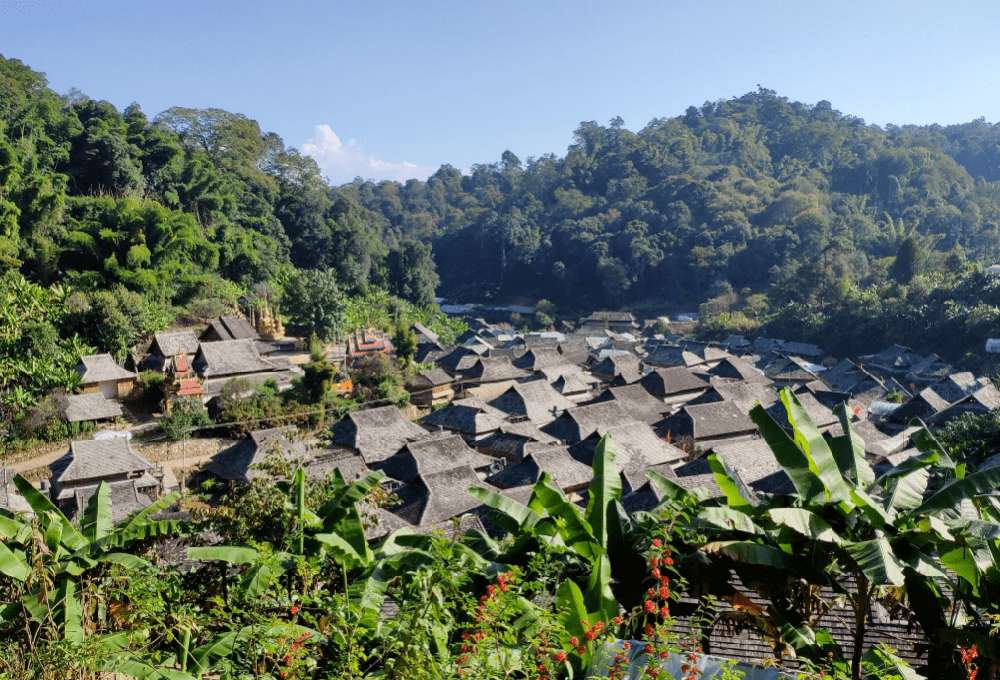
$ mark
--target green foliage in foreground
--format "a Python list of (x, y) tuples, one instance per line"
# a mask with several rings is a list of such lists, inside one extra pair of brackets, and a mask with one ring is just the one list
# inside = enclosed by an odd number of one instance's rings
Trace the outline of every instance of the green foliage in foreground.
[[(818, 601), (818, 586), (831, 587), (856, 613), (855, 631), (862, 640), (870, 603), (891, 601), (911, 614), (931, 638), (931, 677), (955, 677), (962, 672), (955, 649), (975, 644), (978, 655), (965, 651), (964, 667), (991, 664), (997, 655), (993, 627), (1000, 528), (990, 491), (1000, 480), (998, 468), (956, 465), (925, 428), (915, 436), (921, 453), (879, 477), (865, 461), (863, 445), (840, 410), (844, 434), (829, 440), (820, 435), (790, 391), (781, 395), (793, 430), (785, 432), (759, 407), (752, 415), (797, 494), (764, 498), (748, 490), (714, 457), (709, 459), (723, 499), (714, 502), (651, 471), (664, 502), (653, 511), (627, 515), (620, 506), (621, 480), (610, 439), (597, 447), (586, 508), (573, 503), (543, 474), (524, 505), (483, 486), (468, 490), (488, 507), (501, 536), (397, 530), (380, 542), (369, 542), (365, 530), (378, 525), (383, 494), (378, 473), (348, 484), (338, 474), (315, 482), (285, 463), (268, 466), (271, 475), (220, 497), (186, 501), (196, 513), (192, 524), (154, 518), (173, 497), (113, 528), (107, 486), (98, 488), (78, 528), (19, 477), (16, 483), (35, 511), (35, 519), (0, 515), (0, 631), (0, 676), (23, 678), (88, 677), (111, 670), (138, 678), (482, 678), (625, 677), (626, 672), (653, 673), (669, 654), (698, 655), (701, 640), (677, 635), (674, 616), (684, 615), (707, 631), (720, 621), (716, 601), (747, 602), (724, 575), (734, 568), (744, 583), (771, 596), (767, 608), (744, 607), (744, 623), (771, 639), (777, 652), (794, 653), (809, 669), (802, 678), (922, 678), (884, 647), (846, 656), (815, 618), (833, 603)], [(177, 531), (187, 536), (184, 560), (170, 546)], [(200, 529), (211, 529), (221, 540), (199, 545)], [(697, 593), (696, 602), (680, 600), (685, 590)], [(617, 639), (642, 641), (624, 650)], [(730, 666), (721, 677), (740, 678)]]

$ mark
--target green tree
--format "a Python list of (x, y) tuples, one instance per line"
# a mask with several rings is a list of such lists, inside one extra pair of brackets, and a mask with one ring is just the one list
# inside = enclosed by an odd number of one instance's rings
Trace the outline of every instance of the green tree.
[(343, 333), (345, 317), (345, 302), (335, 274), (332, 270), (302, 270), (296, 273), (287, 286), (283, 298), (282, 306), (292, 322), (299, 326), (308, 334), (314, 334), (322, 340), (328, 341)]

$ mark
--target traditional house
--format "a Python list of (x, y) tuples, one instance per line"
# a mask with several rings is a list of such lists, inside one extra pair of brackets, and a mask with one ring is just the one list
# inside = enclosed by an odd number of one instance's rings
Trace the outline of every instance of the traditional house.
[(500, 395), (510, 386), (529, 377), (530, 373), (513, 365), (508, 357), (481, 357), (468, 369), (462, 373), (461, 383), (463, 391), (474, 396), (488, 400)]
[(756, 435), (756, 427), (747, 414), (734, 403), (730, 401), (700, 404), (686, 404), (678, 412), (667, 418), (660, 424), (659, 429), (674, 442), (690, 438), (699, 448), (716, 445), (725, 441), (752, 437)]
[(161, 480), (156, 477), (153, 464), (132, 449), (129, 440), (124, 437), (114, 437), (109, 439), (77, 441), (72, 442), (68, 452), (50, 465), (51, 479), (51, 499), (72, 514), (82, 508), (101, 482), (107, 482), (111, 487), (113, 501), (117, 501), (115, 512), (129, 514), (149, 504), (159, 496), (161, 489)]
[(212, 398), (221, 394), (223, 387), (231, 380), (238, 379), (246, 381), (251, 389), (270, 380), (274, 381), (280, 390), (292, 387), (293, 369), (288, 360), (266, 359), (260, 355), (256, 343), (250, 339), (231, 340), (200, 343), (198, 350), (192, 363), (192, 367), (203, 380), (203, 398)]
[(466, 466), (471, 469), (485, 474), (501, 467), (499, 460), (481, 453), (469, 447), (463, 438), (453, 433), (428, 437), (408, 443), (393, 455), (374, 466), (393, 478), (405, 482), (411, 482), (424, 475), (454, 468)]
[(403, 417), (399, 409), (391, 405), (368, 409), (352, 411), (334, 425), (331, 431), (334, 443), (347, 447), (360, 454), (367, 465), (372, 466), (387, 459), (408, 443), (429, 436), (427, 431)]
[(652, 424), (660, 421), (668, 410), (668, 405), (650, 393), (642, 383), (607, 388), (595, 398), (593, 402), (600, 402), (614, 400), (621, 404), (630, 417), (637, 421)]
[(709, 375), (719, 378), (748, 382), (754, 382), (767, 384), (771, 384), (771, 380), (761, 371), (742, 359), (735, 357), (727, 356), (716, 365), (708, 371)]
[(627, 352), (623, 353), (609, 354), (594, 364), (591, 368), (591, 373), (604, 383), (631, 384), (641, 379), (642, 372), (639, 358), (634, 354)]
[(560, 375), (551, 382), (553, 389), (573, 403), (576, 404), (589, 400), (592, 395), (592, 385), (587, 381), (585, 376), (582, 371), (577, 373), (573, 372), (567, 372)]
[(444, 355), (447, 351), (446, 347), (441, 343), (439, 335), (419, 322), (412, 325), (411, 330), (414, 334), (417, 340), (417, 346), (414, 355), (414, 360), (420, 363), (431, 361), (439, 357)]
[(391, 511), (414, 526), (426, 529), (440, 527), (449, 521), (472, 512), (481, 506), (481, 502), (468, 493), (469, 487), (483, 484), (474, 470), (467, 466), (459, 466), (420, 473), (416, 480), (396, 492), (402, 499), (401, 506)]
[(658, 368), (643, 376), (639, 383), (653, 396), (669, 404), (678, 404), (686, 402), (703, 393), (709, 386), (708, 381), (692, 372), (684, 366), (674, 366), (667, 368)]
[(893, 423), (907, 424), (914, 418), (929, 420), (949, 407), (949, 402), (943, 398), (931, 387), (927, 387), (909, 399), (891, 413), (886, 419)]
[[(795, 392), (796, 398), (815, 426), (822, 432), (839, 423), (839, 419), (830, 408), (819, 401), (813, 394), (806, 390)], [(782, 402), (778, 401), (767, 408), (768, 414), (781, 426), (790, 432), (792, 428), (788, 420), (787, 412)]]
[(590, 349), (585, 340), (577, 337), (575, 338), (570, 338), (558, 345), (558, 351), (563, 358), (564, 363), (580, 366), (586, 365), (590, 355)]
[(388, 337), (383, 331), (370, 329), (357, 330), (348, 337), (347, 344), (347, 362), (348, 366), (365, 357), (382, 354), (384, 355), (391, 354), (394, 350)]
[(931, 386), (935, 393), (949, 403), (956, 402), (991, 382), (986, 377), (978, 378), (971, 372), (959, 372), (950, 374), (945, 378)]
[(513, 422), (500, 422), (499, 428), (483, 438), (474, 442), (474, 446), (480, 451), (495, 457), (501, 457), (511, 461), (520, 461), (531, 451), (557, 444), (558, 440), (541, 430), (529, 421)]
[(612, 330), (618, 332), (626, 332), (637, 330), (639, 326), (634, 317), (630, 312), (620, 311), (595, 311), (588, 316), (580, 319), (579, 324), (580, 330), (588, 331), (599, 330)]
[(794, 356), (777, 356), (766, 364), (764, 370), (765, 376), (778, 387), (791, 386), (795, 387), (811, 382), (819, 377), (823, 371), (823, 367), (816, 365)]
[(84, 393), (100, 393), (110, 399), (121, 399), (127, 397), (132, 391), (135, 385), (137, 374), (127, 370), (118, 365), (109, 353), (88, 355), (82, 357), (77, 367), (77, 372), (80, 377), (80, 390)]
[(931, 353), (912, 366), (905, 376), (905, 381), (909, 383), (922, 384), (931, 384), (946, 379), (952, 370), (950, 365), (944, 362), (937, 354)]
[(592, 478), (592, 469), (572, 457), (565, 446), (551, 445), (532, 450), (520, 462), (507, 466), (499, 472), (489, 477), (487, 481), (496, 486), (506, 489), (536, 484), (543, 473), (547, 473), (556, 485), (566, 493), (572, 493), (584, 490)]
[(314, 480), (323, 480), (331, 478), (337, 472), (345, 482), (350, 483), (363, 478), (371, 473), (371, 469), (367, 466), (361, 456), (348, 451), (338, 450), (323, 450), (318, 452), (306, 463), (305, 470), (308, 477)]
[(438, 367), (445, 370), (454, 377), (458, 377), (465, 371), (472, 367), (479, 358), (479, 355), (470, 349), (465, 347), (459, 346), (440, 357), (435, 362)]
[(410, 395), (411, 403), (424, 407), (433, 407), (448, 403), (454, 398), (455, 394), (452, 384), (454, 379), (441, 368), (436, 367), (418, 373), (407, 383), (406, 388)]
[(467, 441), (474, 442), (480, 440), (497, 431), (506, 417), (506, 414), (475, 397), (471, 397), (454, 401), (449, 405), (434, 411), (422, 419), (422, 423), (426, 428), (434, 430), (444, 430), (463, 435)]
[(102, 392), (58, 396), (57, 400), (63, 419), (69, 423), (84, 422), (93, 422), (109, 420), (123, 417), (123, 411), (120, 403), (107, 398)]
[(557, 366), (566, 365), (566, 360), (558, 350), (555, 344), (550, 347), (534, 347), (528, 350), (514, 360), (513, 363), (516, 367), (531, 371), (540, 371), (546, 368)]
[(183, 356), (190, 360), (198, 350), (199, 340), (193, 331), (188, 330), (154, 333), (154, 337), (147, 352), (147, 357), (142, 363), (144, 367), (154, 370), (168, 370), (171, 364), (171, 360), (179, 356)]
[(667, 368), (679, 366), (689, 368), (702, 365), (706, 362), (703, 357), (678, 345), (659, 345), (652, 348), (643, 358), (643, 363), (649, 367)]
[(698, 396), (688, 401), (688, 405), (696, 405), (723, 402), (733, 402), (742, 412), (747, 413), (758, 403), (768, 408), (778, 400), (777, 392), (770, 385), (759, 382), (743, 382), (726, 379), (712, 378), (708, 389)]
[(8, 469), (0, 467), (0, 510), (15, 513), (30, 513), (31, 509), (27, 502), (17, 489), (13, 482), (14, 473)]
[(577, 459), (589, 466), (592, 465), (596, 449), (603, 436), (608, 435), (610, 446), (615, 454), (615, 460), (624, 481), (626, 493), (643, 485), (647, 481), (646, 471), (650, 469), (662, 470), (683, 461), (688, 456), (684, 451), (658, 437), (652, 428), (641, 423), (626, 423), (603, 430), (596, 430), (581, 441), (571, 446), (570, 450)]
[(949, 406), (935, 415), (929, 418), (930, 423), (940, 426), (966, 413), (981, 414), (988, 413), (1000, 409), (1000, 391), (992, 383), (988, 383), (975, 391)]
[(574, 403), (559, 393), (545, 380), (541, 378), (536, 380), (520, 383), (516, 383), (508, 388), (503, 394), (489, 402), (491, 406), (500, 410), (513, 417), (526, 418), (536, 425), (540, 426), (550, 422), (567, 410), (574, 407)]
[(598, 403), (594, 403), (575, 407), (566, 411), (556, 419), (541, 429), (547, 433), (568, 444), (575, 444), (585, 439), (595, 432), (606, 432), (619, 425), (632, 423), (636, 425), (642, 425), (628, 414), (619, 402), (613, 400)]
[(259, 341), (260, 337), (257, 331), (247, 319), (239, 316), (222, 316), (210, 322), (198, 338), (202, 342), (213, 342), (235, 340), (246, 340)]
[(895, 344), (874, 354), (860, 356), (859, 360), (866, 369), (882, 376), (893, 376), (902, 377), (925, 358), (904, 345)]
[(292, 464), (303, 464), (310, 456), (307, 444), (296, 437), (296, 429), (292, 426), (274, 428), (252, 431), (240, 442), (216, 454), (204, 467), (207, 471), (222, 479), (242, 483), (247, 483), (256, 478), (268, 474), (259, 467), (271, 456), (277, 456)]
[[(786, 494), (794, 493), (794, 487), (766, 441), (762, 439), (756, 438), (716, 445), (711, 448), (711, 452), (731, 471), (735, 472), (741, 480), (755, 491), (761, 493)], [(706, 456), (677, 467), (676, 472), (680, 476), (712, 474)]]

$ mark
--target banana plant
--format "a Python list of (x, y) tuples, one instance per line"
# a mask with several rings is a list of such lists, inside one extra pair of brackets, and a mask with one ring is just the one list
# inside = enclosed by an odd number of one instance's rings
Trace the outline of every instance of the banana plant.
[(58, 637), (77, 642), (85, 637), (85, 608), (80, 598), (95, 572), (104, 565), (114, 564), (129, 570), (152, 569), (147, 561), (124, 550), (136, 541), (179, 533), (186, 525), (176, 520), (156, 519), (154, 515), (176, 503), (178, 494), (168, 494), (115, 526), (112, 520), (110, 485), (102, 482), (91, 497), (81, 519), (79, 528), (57, 507), (24, 478), (18, 475), (12, 480), (34, 513), (34, 522), (15, 516), (0, 516), (0, 572), (29, 588), (16, 601), (0, 606), (0, 622), (10, 621), (17, 617), (24, 617), (39, 628), (47, 628)]
[[(828, 440), (817, 428), (792, 392), (785, 388), (780, 394), (792, 432), (786, 432), (759, 404), (750, 415), (795, 489), (795, 495), (760, 499), (744, 488), (717, 458), (709, 456), (710, 466), (724, 496), (722, 506), (704, 508), (695, 516), (699, 528), (711, 537), (698, 550), (704, 556), (736, 567), (747, 575), (743, 582), (784, 583), (790, 575), (814, 585), (833, 587), (850, 604), (854, 617), (854, 651), (845, 668), (855, 680), (860, 678), (869, 608), (880, 590), (887, 588), (935, 587), (935, 582), (955, 573), (973, 584), (977, 552), (966, 529), (969, 521), (962, 516), (963, 505), (1000, 482), (1000, 469), (987, 470), (961, 478), (961, 472), (925, 427), (914, 438), (922, 453), (877, 477), (865, 458), (864, 444), (852, 428), (845, 406), (837, 409), (843, 434)], [(831, 651), (822, 632), (813, 630), (807, 617), (774, 610), (769, 613), (781, 620), (781, 638), (800, 653), (825, 656)], [(670, 490), (674, 497), (689, 493), (678, 487)]]

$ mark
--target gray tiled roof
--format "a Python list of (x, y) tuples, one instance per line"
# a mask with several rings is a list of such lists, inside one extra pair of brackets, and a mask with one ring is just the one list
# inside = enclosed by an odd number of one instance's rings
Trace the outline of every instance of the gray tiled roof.
[(592, 477), (591, 468), (572, 457), (566, 447), (557, 445), (543, 447), (526, 454), (523, 461), (510, 465), (488, 479), (490, 482), (505, 489), (534, 484), (541, 476), (542, 471), (548, 473), (556, 485), (565, 491), (581, 487), (587, 485)]
[(769, 385), (763, 383), (735, 381), (721, 378), (712, 378), (710, 389), (689, 402), (691, 405), (724, 401), (734, 402), (742, 411), (748, 412), (759, 402), (767, 408), (778, 400), (777, 391)]
[(594, 400), (598, 402), (613, 400), (618, 402), (631, 417), (638, 421), (650, 424), (658, 422), (669, 409), (664, 402), (648, 392), (645, 386), (639, 382), (631, 385), (609, 387)]
[(497, 430), (507, 415), (477, 398), (467, 398), (454, 401), (450, 404), (429, 414), (422, 419), (422, 424), (430, 428), (440, 428), (469, 435), (477, 436)]
[(440, 340), (439, 335), (419, 322), (415, 322), (412, 326), (412, 330), (418, 337), (418, 342), (434, 344), (440, 347)]
[(124, 474), (150, 470), (153, 466), (147, 459), (133, 450), (128, 439), (121, 436), (103, 440), (87, 440), (75, 441), (71, 443), (69, 452), (50, 465), (54, 484), (91, 480), (98, 480)]
[[(109, 483), (112, 521), (118, 523), (135, 513), (149, 506), (153, 501), (149, 493), (149, 489), (141, 486), (137, 480), (123, 480)], [(73, 490), (73, 510), (71, 516), (80, 517), (84, 513), (91, 498), (97, 491), (99, 484), (77, 487)]]
[(371, 472), (361, 456), (356, 454), (340, 452), (330, 452), (328, 453), (321, 453), (308, 462), (305, 469), (308, 476), (312, 479), (324, 479), (330, 477), (335, 470), (339, 471), (344, 480), (349, 483), (365, 477)]
[(552, 366), (556, 366), (564, 364), (566, 360), (553, 343), (553, 347), (533, 347), (514, 360), (514, 365), (520, 368), (535, 371)]
[(261, 357), (254, 341), (249, 339), (237, 339), (220, 341), (200, 343), (196, 356), (192, 363), (197, 371), (204, 377), (213, 377), (245, 374), (272, 371), (276, 369), (275, 365)]
[(602, 432), (595, 432), (583, 441), (570, 447), (573, 455), (586, 464), (590, 465), (601, 437), (606, 434), (610, 437), (611, 448), (615, 454), (616, 464), (630, 488), (635, 489), (645, 483), (645, 471), (652, 467), (676, 463), (686, 458), (686, 454), (675, 446), (659, 438), (651, 428), (641, 423), (632, 423), (614, 427)]
[[(793, 489), (790, 481), (765, 440), (756, 438), (714, 445), (711, 449), (729, 469), (737, 472), (742, 480), (757, 491), (772, 493), (791, 493)], [(677, 475), (706, 474), (711, 472), (706, 458), (701, 458), (677, 469)]]
[[(795, 396), (815, 426), (822, 429), (839, 422), (838, 418), (831, 409), (824, 405), (811, 393), (807, 391), (795, 393)], [(767, 409), (772, 418), (780, 425), (786, 428), (790, 427), (785, 406), (778, 401)]]
[(421, 371), (412, 379), (410, 383), (412, 387), (436, 387), (451, 384), (454, 380), (447, 372), (437, 366), (428, 370)]
[(308, 457), (308, 447), (304, 442), (296, 438), (296, 429), (292, 426), (252, 431), (243, 441), (218, 453), (206, 465), (207, 470), (224, 479), (236, 481), (247, 482), (265, 473), (257, 468), (271, 455), (277, 454), (290, 462), (302, 462)]
[(462, 372), (463, 379), (484, 383), (512, 380), (518, 380), (528, 377), (530, 373), (513, 365), (510, 359), (504, 355), (499, 357), (481, 357), (469, 368)]
[[(723, 401), (696, 405), (690, 404), (684, 406), (678, 413), (664, 421), (664, 428), (676, 435), (690, 434), (696, 442), (705, 439), (748, 434), (757, 430), (747, 414), (733, 402)], [(676, 421), (684, 422), (684, 428), (674, 433), (673, 426)], [(684, 432), (688, 425), (692, 428), (692, 432)]]
[(137, 377), (135, 373), (127, 370), (118, 365), (109, 353), (86, 355), (81, 357), (77, 370), (81, 378), (81, 383), (86, 385), (100, 382), (133, 379)]
[(640, 382), (651, 395), (662, 398), (703, 390), (708, 387), (708, 382), (684, 366), (674, 366), (665, 368), (657, 368), (643, 377)]
[(534, 423), (540, 425), (550, 422), (565, 410), (572, 408), (576, 405), (558, 392), (544, 378), (526, 382), (514, 384), (498, 397), (489, 402), (491, 406), (513, 416), (525, 416)]
[(721, 378), (727, 378), (751, 382), (756, 382), (769, 384), (771, 381), (765, 376), (763, 372), (745, 361), (737, 357), (727, 356), (714, 367), (708, 371), (710, 374)]
[(352, 411), (332, 427), (333, 439), (335, 443), (357, 450), (368, 465), (384, 460), (395, 453), (407, 443), (428, 435), (427, 431), (403, 417), (398, 408), (390, 405), (369, 409)]
[(245, 318), (237, 316), (221, 316), (219, 319), (228, 332), (230, 338), (235, 339), (251, 339), (255, 340), (259, 339), (259, 335), (252, 325)]
[(469, 447), (461, 436), (452, 434), (441, 436), (435, 436), (411, 442), (404, 447), (404, 452), (408, 453), (416, 463), (418, 474), (422, 475), (450, 468), (466, 465), (473, 469), (484, 469), (492, 465), (497, 460), (489, 456), (484, 455)]
[(100, 420), (104, 419), (122, 417), (123, 413), (121, 405), (115, 401), (108, 399), (100, 392), (71, 395), (64, 395), (62, 407), (63, 417), (69, 422), (78, 422)]
[(193, 331), (187, 330), (167, 332), (158, 332), (154, 334), (154, 343), (160, 354), (165, 357), (171, 357), (183, 354), (193, 354), (197, 351), (199, 344), (199, 340)]
[(596, 431), (605, 432), (619, 425), (631, 422), (636, 422), (617, 401), (608, 401), (576, 407), (567, 411), (542, 429), (549, 434), (570, 444), (574, 444), (586, 438)]
[(459, 466), (422, 474), (414, 485), (418, 488), (415, 499), (396, 512), (404, 518), (417, 526), (425, 527), (438, 524), (473, 510), (480, 506), (480, 502), (468, 493), (468, 489), (473, 486), (483, 486), (475, 472), (469, 466)]

